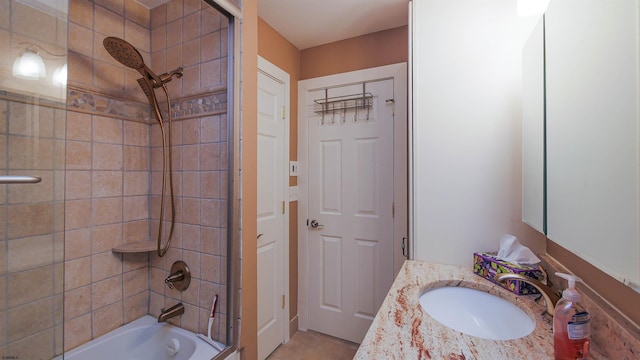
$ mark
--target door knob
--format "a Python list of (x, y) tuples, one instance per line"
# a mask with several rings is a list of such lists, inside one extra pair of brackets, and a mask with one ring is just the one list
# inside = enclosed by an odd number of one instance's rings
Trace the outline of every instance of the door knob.
[(314, 219), (315, 220), (311, 220), (310, 224), (311, 228), (315, 229), (325, 226), (323, 225), (318, 223), (318, 221)]

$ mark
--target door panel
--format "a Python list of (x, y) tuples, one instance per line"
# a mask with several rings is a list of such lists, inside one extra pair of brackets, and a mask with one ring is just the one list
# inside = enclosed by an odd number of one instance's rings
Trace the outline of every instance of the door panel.
[(311, 92), (308, 97), (309, 147), (309, 218), (317, 220), (322, 226), (309, 229), (309, 328), (318, 331), (355, 342), (360, 342), (368, 329), (393, 280), (393, 139), (394, 123), (392, 102), (385, 101), (393, 98), (393, 79), (366, 82), (365, 89), (373, 95), (373, 104), (371, 108), (359, 108), (319, 114), (313, 112), (313, 100), (363, 93), (363, 84), (345, 86)]
[(258, 174), (257, 223), (259, 236), (257, 245), (258, 291), (258, 351), (260, 359), (264, 359), (283, 342), (284, 331), (286, 323), (281, 301), (284, 291), (284, 256), (283, 251), (284, 223), (283, 205), (284, 197), (284, 148), (283, 144), (284, 130), (284, 121), (281, 116), (284, 103), (284, 85), (259, 71), (258, 81), (259, 85), (258, 94)]

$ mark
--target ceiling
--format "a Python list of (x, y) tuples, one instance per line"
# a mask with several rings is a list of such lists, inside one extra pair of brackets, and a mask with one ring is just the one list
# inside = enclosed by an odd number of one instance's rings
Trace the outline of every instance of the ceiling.
[(266, 22), (300, 50), (319, 45), (400, 26), (407, 25), (408, 21), (408, 0), (258, 0), (258, 15)]

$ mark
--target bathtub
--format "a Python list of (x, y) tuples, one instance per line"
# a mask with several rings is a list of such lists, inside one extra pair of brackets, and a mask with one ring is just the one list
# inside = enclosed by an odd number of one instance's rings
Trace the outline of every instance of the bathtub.
[(59, 360), (182, 360), (210, 360), (219, 353), (219, 351), (191, 332), (166, 323), (158, 323), (156, 318), (147, 315), (67, 352)]

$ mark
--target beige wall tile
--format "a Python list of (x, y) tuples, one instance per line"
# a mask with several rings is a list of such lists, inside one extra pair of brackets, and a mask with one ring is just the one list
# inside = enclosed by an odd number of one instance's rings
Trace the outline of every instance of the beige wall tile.
[(91, 245), (92, 241), (91, 236), (91, 230), (87, 228), (83, 229), (71, 230), (65, 232), (65, 241), (64, 252), (66, 260), (76, 259), (82, 257), (87, 256), (91, 254)]
[(52, 139), (36, 138), (31, 138), (19, 136), (9, 136), (9, 148), (13, 150), (9, 154), (9, 168), (14, 169), (52, 169), (54, 162), (54, 149)]
[(144, 124), (128, 121), (124, 121), (124, 145), (130, 145), (143, 146), (148, 147), (150, 143), (149, 141), (150, 125)]
[(53, 137), (53, 121), (54, 109), (41, 107), (30, 104), (26, 104), (14, 102), (9, 102), (9, 111), (11, 115), (8, 120), (9, 130), (9, 134), (39, 137), (45, 137), (49, 138)]
[(106, 198), (96, 199), (92, 200), (93, 216), (93, 225), (101, 225), (119, 223), (122, 221), (122, 200), (121, 196), (116, 198)]
[[(187, 40), (198, 39), (200, 36), (200, 24), (201, 16), (200, 12), (196, 12), (189, 15), (185, 16), (183, 24), (183, 37), (185, 41)], [(199, 52), (199, 49), (194, 50)]]
[(207, 34), (218, 31), (221, 29), (223, 21), (221, 16), (218, 11), (210, 7), (207, 7), (202, 9), (202, 21), (201, 28), (202, 34)]
[(90, 198), (92, 193), (91, 175), (91, 171), (73, 171), (71, 170), (66, 172), (65, 191), (65, 197), (67, 200), (86, 199)]
[(65, 208), (65, 229), (70, 230), (81, 228), (85, 228), (89, 226), (91, 218), (91, 200), (72, 200), (66, 201)]
[(64, 282), (65, 286), (65, 290), (71, 290), (83, 286), (90, 284), (91, 280), (91, 257), (84, 257), (77, 259), (73, 260), (69, 260), (65, 262), (65, 280)]
[(93, 338), (98, 337), (122, 325), (123, 323), (123, 301), (118, 302), (94, 311), (92, 314), (92, 320)]
[(123, 120), (116, 119), (94, 115), (92, 118), (92, 137), (94, 142), (117, 144), (123, 144)]
[(93, 157), (92, 155), (93, 168), (97, 170), (122, 170), (122, 146), (117, 145), (105, 144), (94, 144), (93, 147)]
[(150, 166), (150, 153), (148, 147), (132, 146), (124, 146), (124, 170), (143, 170), (148, 171)]
[(154, 240), (154, 237), (150, 237), (149, 230), (149, 219), (142, 220), (129, 222), (124, 223), (123, 227), (124, 237), (124, 242), (127, 243), (139, 241)]
[(200, 62), (200, 38), (195, 38), (197, 39), (190, 40), (182, 44), (182, 55), (183, 67), (187, 67), (201, 63)]
[(10, 2), (8, 1), (3, 1), (1, 2), (0, 3), (0, 28), (7, 29), (11, 28), (10, 27)]
[[(125, 20), (125, 40), (134, 46), (138, 51), (147, 53), (151, 53), (151, 46), (149, 34), (149, 29), (134, 22), (133, 21)], [(151, 61), (147, 56), (146, 61)]]
[(8, 241), (8, 272), (16, 272), (49, 264), (53, 262), (53, 234), (22, 238)]
[(56, 42), (56, 27), (57, 23), (55, 17), (31, 7), (22, 4), (18, 2), (13, 2), (11, 10), (12, 26), (12, 30), (17, 33), (51, 44)]
[(91, 272), (92, 280), (94, 283), (101, 280), (118, 275), (122, 272), (122, 257), (120, 254), (116, 254), (109, 251), (101, 254), (94, 255), (91, 257), (92, 265)]
[(155, 317), (159, 316), (160, 313), (162, 308), (165, 308), (165, 305), (164, 296), (160, 294), (153, 291), (150, 292), (149, 310), (149, 314)]
[(185, 310), (184, 314), (180, 318), (180, 326), (185, 329), (193, 332), (197, 332), (199, 323), (198, 324), (199, 316), (199, 308), (195, 306), (188, 304), (184, 304)]
[(124, 217), (124, 221), (128, 221), (146, 219), (148, 218), (149, 214), (148, 196), (129, 196), (124, 198), (123, 203)]
[(66, 165), (67, 169), (86, 170), (90, 170), (91, 168), (92, 154), (91, 143), (87, 142), (67, 141), (66, 146)]
[(97, 254), (109, 251), (114, 247), (123, 243), (123, 228), (122, 223), (117, 223), (92, 227), (92, 231), (91, 254)]
[(129, 297), (149, 289), (149, 272), (148, 268), (141, 268), (125, 273), (123, 276), (123, 289), (124, 297)]
[(200, 142), (205, 143), (212, 142), (216, 142), (220, 141), (221, 136), (224, 136), (221, 131), (221, 122), (222, 120), (220, 116), (209, 116), (201, 118), (201, 127), (199, 132), (200, 136)]
[(76, 289), (65, 292), (64, 303), (64, 314), (65, 322), (91, 312), (91, 286), (85, 286)]
[[(29, 175), (40, 177), (42, 180), (39, 184), (35, 185), (38, 191), (34, 191), (34, 184), (14, 184), (7, 187), (8, 203), (12, 204), (44, 202), (49, 202), (55, 200), (54, 184), (58, 185), (54, 181), (55, 173), (48, 171), (42, 171), (30, 170)], [(24, 170), (17, 170), (15, 171), (9, 171), (8, 175), (24, 175)], [(55, 179), (59, 181), (64, 179)]]
[(222, 84), (225, 78), (222, 74), (226, 71), (222, 65), (222, 61), (219, 59), (202, 63), (200, 66), (201, 68), (201, 88), (206, 89), (218, 86)]
[(167, 21), (170, 22), (177, 19), (181, 18), (183, 15), (183, 0), (172, 0), (167, 3)]
[(125, 0), (94, 0), (95, 3), (103, 6), (108, 9), (117, 13), (118, 14), (123, 15), (124, 13), (124, 4)]
[[(53, 321), (54, 319), (52, 310), (53, 304), (53, 298), (47, 298), (40, 301), (29, 304), (22, 307), (11, 309), (7, 312), (8, 318), (7, 328), (9, 329), (8, 334), (8, 340), (11, 342), (19, 340), (47, 329), (51, 329), (54, 325)], [(51, 344), (54, 336), (50, 335)], [(47, 349), (50, 355), (51, 348)], [(33, 343), (31, 343), (31, 347), (35, 347)], [(23, 347), (21, 351), (26, 351)]]
[[(123, 192), (123, 183), (122, 185), (123, 173), (120, 171), (92, 171), (92, 196), (95, 198), (102, 197), (121, 196)], [(98, 151), (95, 153), (110, 153), (112, 149), (107, 149), (105, 152)], [(101, 144), (95, 144), (94, 147), (98, 147)]]
[(106, 7), (96, 5), (94, 9), (95, 15), (94, 29), (98, 32), (109, 36), (113, 36), (121, 38), (124, 38), (124, 19), (122, 15), (122, 12), (114, 13), (116, 9), (111, 3), (108, 7)]
[(27, 304), (37, 300), (45, 298), (53, 294), (53, 266), (49, 266), (36, 269), (7, 274), (7, 304), (9, 308)]
[(218, 170), (220, 166), (219, 165), (219, 154), (220, 148), (219, 143), (206, 143), (200, 145), (200, 151), (201, 155), (200, 160), (200, 168), (203, 170)]
[(91, 312), (82, 316), (65, 322), (64, 331), (64, 344), (65, 350), (69, 350), (87, 342), (91, 340), (92, 330), (91, 326), (92, 322), (91, 319), (92, 317)]
[(124, 67), (120, 65), (114, 65), (98, 60), (94, 60), (94, 79), (93, 83), (96, 87), (104, 92), (104, 93), (112, 95), (123, 95), (124, 87)]
[(192, 95), (200, 93), (201, 85), (201, 79), (200, 66), (196, 64), (196, 65), (188, 67), (184, 69), (184, 74), (182, 79), (183, 83), (183, 95), (186, 96)]
[[(166, 56), (166, 63), (167, 69), (174, 69), (183, 65), (182, 56), (182, 44), (177, 44), (179, 45), (168, 46)], [(167, 85), (170, 86), (171, 94), (176, 94), (175, 96), (179, 96), (177, 94), (181, 94), (181, 85), (182, 87), (181, 79), (175, 79)]]
[(7, 235), (9, 239), (13, 239), (21, 237), (46, 234), (52, 232), (53, 218), (53, 207), (51, 203), (34, 203), (36, 204), (16, 205), (10, 205), (8, 208), (8, 228)]
[(202, 5), (203, 6), (207, 6), (209, 5), (202, 4), (202, 0), (184, 0), (183, 9), (184, 15), (192, 14), (194, 12), (199, 12), (201, 8), (201, 3)]
[(200, 158), (199, 154), (200, 146), (196, 145), (186, 145), (182, 147), (183, 155), (183, 165), (182, 169), (185, 171), (195, 171), (200, 170)]
[(94, 20), (93, 15), (93, 3), (89, 1), (85, 0), (69, 0), (69, 20), (75, 23), (86, 27), (92, 29)]
[(197, 172), (184, 172), (182, 175), (182, 196), (187, 197), (200, 197), (200, 174)]
[(149, 173), (142, 171), (128, 171), (124, 173), (124, 196), (139, 195), (148, 195), (149, 191)]
[(93, 31), (89, 28), (71, 22), (68, 26), (69, 26), (68, 33), (69, 31), (69, 49), (86, 56), (93, 56)]
[(192, 198), (182, 198), (182, 222), (189, 224), (196, 224), (196, 225), (200, 223), (201, 213), (200, 205), (201, 201), (200, 199)]
[[(167, 45), (167, 26), (163, 24), (162, 26), (155, 27), (151, 32), (151, 51), (154, 53), (162, 51), (166, 49)], [(156, 66), (155, 61), (152, 65)]]
[(104, 280), (92, 283), (91, 292), (92, 308), (94, 312), (103, 307), (121, 301), (123, 296), (123, 287), (122, 276), (118, 275)]
[(166, 24), (167, 8), (167, 6), (168, 5), (164, 4), (151, 9), (151, 28), (154, 29), (162, 25)]
[(206, 254), (201, 254), (201, 279), (212, 282), (220, 283), (221, 281), (220, 257)]
[(183, 124), (182, 129), (182, 144), (188, 145), (200, 143), (200, 135), (201, 127), (199, 118), (194, 119), (190, 119), (182, 121)]
[[(127, 253), (123, 254), (124, 263), (123, 264), (123, 271), (126, 272), (139, 269), (145, 269), (145, 271), (148, 271), (149, 261), (149, 253), (145, 252), (143, 253)], [(148, 279), (148, 274), (144, 276)]]
[[(67, 140), (91, 141), (92, 132), (91, 127), (92, 126), (91, 119), (91, 115), (73, 111), (67, 111), (67, 121), (66, 134)], [(76, 0), (84, 2), (86, 0)]]
[(219, 198), (220, 191), (227, 191), (221, 188), (220, 179), (221, 176), (219, 172), (210, 171), (206, 172), (200, 172), (201, 192), (201, 197), (209, 199), (215, 198)]
[(149, 291), (145, 291), (124, 299), (124, 322), (127, 323), (136, 319), (140, 318), (148, 313), (149, 295)]
[(182, 227), (182, 245), (183, 249), (187, 250), (200, 251), (200, 225), (192, 225), (184, 224)]
[(150, 23), (151, 11), (134, 0), (125, 0), (125, 17), (146, 28), (150, 28)]
[(82, 86), (91, 88), (93, 85), (93, 59), (89, 57), (82, 55), (72, 51), (68, 51), (68, 81), (69, 85)]

